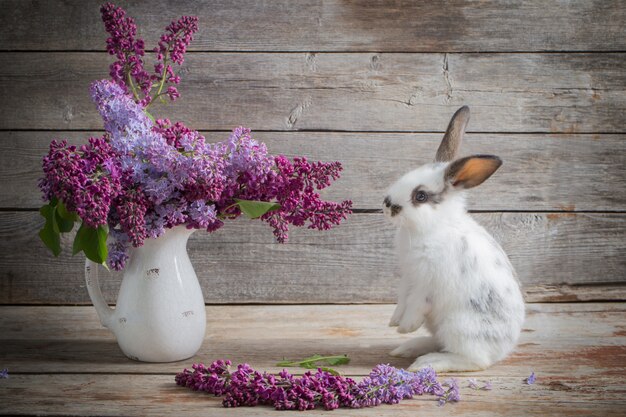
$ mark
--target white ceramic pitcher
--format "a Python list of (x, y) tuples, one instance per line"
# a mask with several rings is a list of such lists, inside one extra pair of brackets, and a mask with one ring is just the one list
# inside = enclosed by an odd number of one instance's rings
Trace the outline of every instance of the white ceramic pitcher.
[(126, 266), (115, 309), (110, 308), (102, 295), (98, 280), (97, 264), (89, 260), (86, 261), (85, 274), (88, 292), (102, 324), (113, 332), (123, 353), (131, 359), (148, 362), (167, 362), (183, 360), (192, 357), (199, 349), (205, 336), (206, 316), (203, 295), (196, 275), (188, 256), (186, 248), (187, 240), (194, 230), (190, 230), (183, 225), (166, 230), (165, 234), (156, 239), (147, 239), (141, 247), (132, 249)]

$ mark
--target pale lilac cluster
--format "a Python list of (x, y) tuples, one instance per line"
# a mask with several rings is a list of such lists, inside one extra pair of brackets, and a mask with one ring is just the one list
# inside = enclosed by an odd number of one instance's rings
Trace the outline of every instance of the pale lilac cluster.
[(436, 373), (432, 368), (428, 367), (422, 369), (417, 372), (411, 372), (384, 364), (380, 364), (371, 370), (370, 375), (362, 380), (358, 385), (360, 402), (365, 406), (376, 406), (383, 403), (390, 404), (394, 404), (399, 402), (403, 399), (408, 399), (416, 395), (431, 394), (440, 397), (445, 395), (445, 391), (438, 381)]
[(320, 407), (325, 409), (373, 407), (382, 404), (394, 404), (417, 395), (430, 394), (437, 396), (440, 402), (459, 401), (458, 388), (445, 390), (437, 381), (436, 374), (432, 368), (426, 368), (414, 373), (381, 364), (372, 369), (370, 375), (358, 383), (352, 379), (320, 370), (316, 372), (306, 372), (301, 377), (297, 377), (284, 370), (276, 374), (258, 372), (247, 364), (239, 364), (234, 372), (230, 370), (231, 361), (225, 360), (217, 360), (207, 367), (202, 364), (194, 364), (191, 370), (186, 369), (174, 376), (177, 385), (223, 397), (223, 406), (229, 407), (269, 405), (278, 410), (308, 410)]
[[(166, 85), (180, 83), (180, 77), (174, 73), (172, 66), (168, 62), (168, 56), (171, 61), (180, 65), (184, 60), (184, 53), (198, 28), (197, 17), (184, 16), (168, 25), (165, 33), (161, 36), (158, 46), (154, 50), (157, 54), (157, 62), (154, 67), (155, 73), (149, 74), (144, 67), (145, 44), (143, 40), (136, 38), (137, 28), (133, 18), (126, 16), (126, 12), (121, 8), (107, 2), (101, 8), (102, 19), (110, 36), (107, 40), (107, 50), (111, 55), (115, 55), (117, 59), (110, 67), (110, 77), (125, 91), (133, 94), (134, 99), (144, 107), (149, 105), (156, 98), (166, 94), (173, 101), (180, 96), (175, 86), (170, 86), (163, 90)], [(156, 95), (150, 95), (154, 86), (158, 88)]]
[(130, 247), (130, 238), (127, 234), (115, 229), (110, 230), (111, 241), (108, 246), (108, 264), (112, 269), (117, 270), (123, 269), (129, 257), (128, 251)]
[(89, 144), (78, 148), (69, 146), (64, 142), (52, 142), (49, 155), (44, 158), (44, 177), (40, 183), (45, 199), (57, 198), (65, 203), (70, 211), (75, 211), (91, 227), (108, 224), (111, 235), (108, 264), (115, 269), (124, 269), (129, 247), (142, 245), (145, 239), (158, 237), (168, 228), (183, 224), (212, 232), (224, 225), (223, 220), (241, 215), (235, 199), (278, 202), (279, 210), (266, 213), (261, 219), (271, 225), (278, 241), (283, 242), (287, 239), (288, 225), (324, 230), (340, 223), (350, 213), (351, 201), (336, 203), (322, 200), (318, 192), (340, 176), (341, 166), (338, 162), (328, 163), (310, 162), (303, 158), (294, 158), (293, 162), (282, 156), (270, 156), (265, 145), (253, 139), (249, 129), (236, 128), (225, 143), (208, 144), (203, 136), (179, 123), (173, 124), (166, 119), (153, 122), (136, 102), (115, 82), (103, 80), (92, 83), (91, 95), (102, 117), (107, 132), (103, 138), (91, 138)]
[[(115, 227), (119, 223), (121, 230), (128, 234), (133, 245), (140, 246), (144, 239), (158, 237), (168, 228), (187, 223), (190, 227), (212, 229), (218, 221), (215, 206), (211, 202), (219, 199), (223, 188), (224, 178), (224, 162), (215, 146), (207, 144), (202, 136), (179, 123), (173, 125), (167, 120), (159, 120), (155, 125), (134, 101), (117, 85), (109, 81), (104, 80), (93, 83), (91, 89), (92, 97), (103, 119), (112, 146), (117, 153), (122, 168), (132, 179), (132, 184), (128, 184), (127, 192), (120, 198), (112, 217), (117, 221), (109, 225)], [(119, 253), (121, 246), (114, 244)]]
[(443, 392), (439, 396), (439, 406), (442, 406), (449, 402), (456, 402), (460, 400), (459, 386), (457, 380), (452, 378), (443, 383), (442, 385), (444, 388)]
[(479, 390), (488, 391), (492, 389), (492, 386), (490, 381), (483, 381), (482, 385), (479, 385), (479, 383), (475, 378), (471, 378), (469, 379), (468, 380), (468, 387), (471, 388), (475, 390)]

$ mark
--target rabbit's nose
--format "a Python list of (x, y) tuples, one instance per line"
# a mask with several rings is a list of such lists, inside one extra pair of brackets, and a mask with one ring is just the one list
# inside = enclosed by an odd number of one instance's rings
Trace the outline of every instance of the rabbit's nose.
[(383, 202), (384, 205), (389, 208), (392, 205), (391, 202), (390, 198), (388, 196), (386, 197), (385, 198)]

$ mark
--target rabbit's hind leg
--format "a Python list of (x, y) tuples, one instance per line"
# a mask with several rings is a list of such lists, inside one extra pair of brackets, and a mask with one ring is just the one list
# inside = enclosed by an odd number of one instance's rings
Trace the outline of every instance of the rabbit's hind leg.
[(429, 353), (438, 351), (440, 348), (434, 337), (417, 337), (409, 340), (390, 352), (390, 356), (409, 358), (415, 358)]
[(419, 357), (408, 369), (410, 371), (416, 371), (426, 366), (430, 366), (437, 372), (448, 372), (455, 371), (459, 372), (472, 371), (479, 371), (485, 369), (489, 364), (482, 365), (469, 357), (454, 353), (444, 352), (434, 352)]

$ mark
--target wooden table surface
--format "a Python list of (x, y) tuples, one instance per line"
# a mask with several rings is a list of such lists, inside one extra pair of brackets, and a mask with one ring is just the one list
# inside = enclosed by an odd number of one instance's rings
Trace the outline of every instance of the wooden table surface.
[[(398, 367), (408, 367), (410, 360), (390, 357), (387, 353), (410, 336), (398, 334), (386, 325), (393, 309), (393, 305), (287, 305), (283, 306), (232, 305), (228, 306), (207, 306), (207, 332), (204, 344), (196, 357), (177, 363), (154, 364), (134, 362), (123, 356), (110, 332), (101, 327), (92, 307), (38, 306), (0, 306), (0, 368), (9, 368), (9, 379), (0, 379), (0, 414), (43, 415), (226, 415), (233, 416), (278, 414), (269, 407), (223, 409), (219, 399), (174, 385), (174, 374), (195, 362), (209, 363), (217, 358), (230, 358), (234, 363), (247, 362), (259, 370), (277, 371), (275, 363), (284, 358), (299, 358), (314, 354), (349, 354), (352, 363), (339, 369), (346, 375), (361, 377), (378, 363), (389, 363)], [(517, 349), (511, 357), (483, 372), (445, 375), (458, 378), (461, 388), (461, 402), (440, 407), (431, 395), (404, 401), (398, 405), (359, 410), (311, 411), (309, 415), (427, 416), (456, 415), (479, 416), (502, 415), (512, 416), (533, 415), (626, 415), (626, 303), (578, 303), (574, 304), (528, 304), (527, 320)], [(493, 391), (476, 391), (467, 387), (468, 378), (492, 381)], [(524, 380), (533, 370), (537, 377), (535, 385), (525, 385)]]

